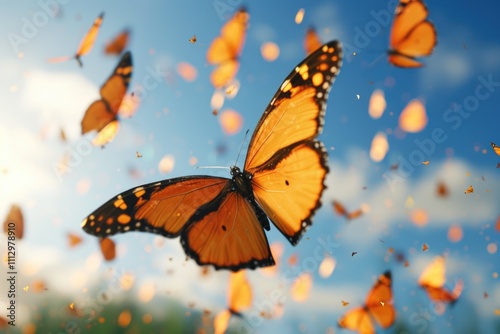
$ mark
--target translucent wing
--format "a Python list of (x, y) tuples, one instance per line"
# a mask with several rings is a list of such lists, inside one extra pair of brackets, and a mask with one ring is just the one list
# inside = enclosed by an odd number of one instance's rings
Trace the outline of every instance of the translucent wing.
[(245, 170), (253, 175), (252, 186), (256, 200), (275, 225), (288, 239), (292, 244), (296, 244), (305, 230), (311, 223), (311, 218), (320, 205), (320, 197), (325, 187), (323, 182), (327, 172), (326, 154), (322, 144), (313, 140), (321, 131), (328, 93), (341, 65), (341, 44), (335, 40), (322, 46), (297, 66), (285, 80), (265, 111), (257, 126), (250, 142), (245, 164)]
[(363, 307), (358, 307), (353, 309), (346, 312), (338, 321), (338, 325), (339, 327), (351, 330), (356, 331), (361, 334), (375, 334), (375, 328), (372, 320), (367, 310)]
[(307, 55), (309, 55), (315, 51), (320, 47), (321, 47), (322, 43), (316, 31), (313, 27), (309, 27), (306, 33), (305, 39), (304, 42), (304, 48), (306, 52)]

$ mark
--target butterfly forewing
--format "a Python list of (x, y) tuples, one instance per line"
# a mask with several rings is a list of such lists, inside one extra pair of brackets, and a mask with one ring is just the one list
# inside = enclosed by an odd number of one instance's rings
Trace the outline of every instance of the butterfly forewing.
[(93, 46), (103, 20), (104, 13), (101, 13), (95, 20), (92, 26), (89, 30), (86, 35), (82, 40), (79, 46), (76, 56), (77, 58), (88, 53), (92, 48)]
[(199, 207), (210, 201), (227, 185), (230, 180), (222, 178), (199, 176), (191, 176), (171, 179), (145, 185), (131, 189), (115, 197), (103, 205), (86, 218), (82, 223), (83, 229), (88, 233), (101, 237), (135, 230), (155, 233), (170, 237), (178, 236), (188, 220)]
[(188, 226), (181, 236), (181, 242), (187, 254), (191, 256), (199, 265), (211, 264), (217, 268), (227, 268), (233, 270), (237, 270), (241, 268), (252, 268), (273, 265), (274, 263), (266, 236), (252, 204), (239, 193), (226, 187), (222, 190), (217, 199), (200, 208), (188, 223)]
[(397, 47), (404, 51), (404, 55), (414, 57), (418, 57), (425, 56), (431, 54), (433, 49), (435, 45), (435, 41), (434, 37), (435, 33), (435, 29), (433, 25), (429, 22), (423, 22), (410, 32), (406, 39), (403, 40)]
[(394, 323), (395, 317), (395, 311), (392, 300), (393, 298), (391, 285), (392, 281), (390, 272), (386, 272), (380, 276), (377, 282), (368, 295), (365, 304), (370, 314), (382, 328), (388, 328)]
[(324, 181), (327, 171), (326, 155), (322, 144), (313, 140), (321, 130), (329, 89), (340, 68), (342, 55), (340, 43), (334, 41), (324, 45), (298, 65), (285, 80), (272, 100), (258, 124), (250, 143), (244, 169), (253, 175), (252, 186), (256, 200), (279, 230), (285, 235), (292, 244), (296, 244), (305, 230), (311, 223), (312, 214), (319, 208), (321, 194), (325, 188)]
[(364, 307), (358, 307), (353, 309), (346, 312), (338, 321), (339, 327), (344, 328), (355, 331), (362, 334), (375, 334), (375, 328), (370, 316), (367, 311)]
[(428, 11), (424, 4), (420, 1), (411, 1), (406, 3), (402, 0), (396, 9), (396, 13), (394, 19), (390, 39), (391, 47), (397, 47), (402, 40), (406, 38), (409, 33), (417, 26), (426, 19), (428, 15)]

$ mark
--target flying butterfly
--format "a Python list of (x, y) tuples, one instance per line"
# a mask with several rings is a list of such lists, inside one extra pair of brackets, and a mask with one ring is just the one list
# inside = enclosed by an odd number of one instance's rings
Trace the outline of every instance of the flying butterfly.
[(437, 43), (437, 36), (435, 28), (433, 24), (427, 20), (428, 10), (425, 5), (421, 0), (400, 0), (396, 8), (391, 31), (390, 40), (390, 46), (388, 60), (394, 66), (405, 68), (415, 68), (424, 66), (421, 62), (416, 60), (417, 57), (429, 56)]
[(368, 294), (364, 305), (347, 311), (338, 321), (339, 327), (355, 331), (364, 334), (374, 334), (375, 332), (374, 320), (381, 328), (389, 328), (395, 321), (396, 312), (393, 305), (392, 284), (392, 276), (390, 271), (387, 271), (378, 277), (377, 281)]
[(129, 41), (130, 35), (130, 31), (127, 29), (125, 29), (108, 42), (105, 46), (104, 50), (105, 54), (112, 55), (120, 55), (127, 46)]
[(312, 53), (319, 48), (322, 44), (320, 39), (319, 36), (316, 31), (313, 27), (309, 27), (306, 32), (306, 33), (304, 41), (304, 48), (306, 52), (307, 56), (308, 55)]
[(500, 156), (500, 146), (496, 145), (495, 143), (491, 142), (491, 145), (495, 153)]
[(328, 93), (341, 65), (342, 52), (340, 42), (332, 41), (323, 46), (296, 66), (279, 88), (264, 112), (251, 138), (243, 170), (236, 166), (231, 167), (231, 179), (218, 177), (195, 175), (169, 179), (136, 187), (114, 197), (83, 220), (82, 227), (87, 233), (100, 237), (136, 230), (151, 232), (171, 238), (179, 236), (186, 254), (200, 265), (212, 265), (216, 268), (236, 271), (243, 268), (255, 268), (273, 265), (274, 261), (264, 230), (270, 230), (269, 219), (292, 245), (296, 245), (305, 231), (312, 223), (312, 217), (321, 204), (320, 200), (325, 187), (324, 182), (328, 170), (326, 150), (321, 142), (315, 140), (322, 128)]
[(100, 90), (101, 99), (94, 102), (87, 109), (81, 123), (82, 135), (93, 130), (98, 131), (98, 135), (93, 139), (92, 143), (97, 146), (102, 146), (114, 139), (119, 127), (118, 115), (130, 81), (132, 73), (132, 57), (130, 52), (126, 52), (121, 59), (111, 75), (103, 85)]
[(216, 88), (223, 88), (234, 79), (239, 68), (239, 58), (245, 41), (248, 24), (249, 15), (245, 9), (239, 9), (234, 15), (222, 28), (219, 36), (214, 39), (209, 48), (206, 55), (208, 63), (218, 66), (213, 71), (210, 78), (212, 85)]
[(359, 217), (363, 214), (363, 210), (362, 209), (358, 209), (354, 211), (349, 212), (343, 204), (338, 201), (334, 200), (333, 199), (332, 205), (334, 209), (335, 212), (339, 215), (343, 216), (348, 220), (350, 220), (355, 219)]
[(463, 281), (459, 279), (451, 292), (444, 287), (446, 281), (445, 274), (445, 258), (441, 256), (437, 256), (426, 268), (422, 273), (418, 281), (419, 286), (425, 289), (430, 299), (435, 302), (449, 303), (451, 304), (455, 303), (461, 294), (463, 289)]
[(54, 63), (66, 61), (74, 58), (78, 63), (81, 68), (83, 64), (80, 57), (90, 52), (94, 44), (104, 17), (104, 13), (101, 13), (94, 21), (92, 26), (82, 40), (76, 53), (74, 56), (60, 57), (52, 58), (48, 61)]

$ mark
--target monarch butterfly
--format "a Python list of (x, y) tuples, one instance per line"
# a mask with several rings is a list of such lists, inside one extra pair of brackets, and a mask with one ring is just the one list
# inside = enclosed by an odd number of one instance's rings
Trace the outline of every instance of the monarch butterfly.
[(363, 210), (362, 209), (358, 209), (354, 211), (348, 212), (344, 205), (338, 201), (334, 200), (332, 203), (335, 212), (339, 215), (344, 216), (347, 220), (351, 220), (359, 217), (363, 214)]
[(81, 60), (81, 56), (82, 56), (90, 52), (93, 46), (103, 20), (104, 14), (105, 13), (101, 13), (94, 21), (92, 26), (82, 40), (76, 53), (74, 56), (64, 57), (58, 57), (49, 59), (49, 62), (61, 62), (66, 61), (73, 58), (77, 61), (80, 67), (84, 66)]
[(388, 61), (393, 65), (405, 68), (416, 68), (424, 65), (415, 59), (417, 57), (429, 56), (432, 52), (437, 42), (437, 37), (434, 25), (427, 20), (428, 10), (421, 0), (400, 0), (396, 9), (391, 31), (390, 42), (390, 47)]
[(445, 260), (443, 256), (438, 256), (430, 263), (422, 273), (418, 281), (418, 284), (425, 289), (430, 299), (436, 302), (449, 303), (454, 304), (461, 294), (463, 287), (463, 281), (459, 280), (451, 292), (444, 288), (446, 280), (445, 275)]
[(105, 45), (105, 47), (104, 52), (109, 55), (120, 55), (126, 47), (127, 47), (130, 35), (130, 31), (127, 29), (125, 29), (117, 35)]
[(123, 56), (111, 75), (103, 85), (100, 90), (101, 99), (94, 102), (87, 109), (81, 122), (82, 134), (95, 130), (99, 132), (97, 137), (93, 140), (93, 144), (97, 146), (101, 146), (113, 140), (118, 130), (119, 125), (118, 118), (118, 113), (128, 87), (132, 73), (132, 57), (130, 52), (126, 52)]
[(495, 143), (491, 142), (491, 145), (495, 153), (500, 156), (500, 146), (496, 145)]
[(320, 39), (316, 31), (313, 27), (309, 27), (307, 31), (306, 32), (304, 43), (304, 48), (306, 52), (307, 56), (308, 55), (312, 53), (319, 48), (322, 44)]
[(273, 265), (274, 261), (264, 230), (270, 230), (268, 218), (292, 245), (296, 245), (305, 231), (312, 223), (312, 217), (321, 204), (320, 199), (325, 187), (324, 182), (328, 169), (326, 152), (322, 143), (313, 139), (321, 132), (328, 94), (332, 83), (340, 70), (342, 53), (340, 42), (331, 40), (295, 67), (279, 88), (264, 112), (251, 138), (243, 170), (236, 166), (231, 167), (231, 179), (209, 176), (189, 176), (169, 179), (136, 187), (114, 197), (83, 220), (82, 227), (86, 232), (101, 237), (134, 230), (151, 232), (171, 238), (179, 236), (186, 254), (200, 265), (213, 265), (217, 270), (222, 268), (236, 271), (243, 268), (253, 268)]
[(13, 231), (16, 239), (22, 239), (24, 235), (24, 221), (22, 211), (18, 205), (12, 204), (3, 225), (4, 232), (9, 236), (9, 231)]
[(249, 17), (249, 15), (245, 9), (240, 9), (222, 28), (219, 36), (213, 40), (207, 52), (207, 62), (218, 67), (211, 73), (210, 79), (212, 84), (215, 88), (221, 88), (225, 86), (234, 79), (239, 68), (239, 62), (238, 57), (240, 56), (245, 40)]
[(368, 294), (364, 305), (350, 310), (343, 316), (339, 319), (338, 323), (339, 327), (355, 331), (364, 334), (375, 334), (375, 328), (373, 320), (383, 328), (389, 328), (394, 323), (396, 314), (393, 304), (392, 287), (391, 289), (392, 279), (391, 271), (387, 271), (378, 277), (377, 281)]

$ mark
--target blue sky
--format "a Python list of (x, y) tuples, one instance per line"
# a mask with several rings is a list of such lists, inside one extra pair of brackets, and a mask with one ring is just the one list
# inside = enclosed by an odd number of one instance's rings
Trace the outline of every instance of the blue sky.
[[(248, 274), (256, 295), (253, 307), (246, 312), (250, 320), (265, 304), (271, 292), (277, 289), (285, 294), (284, 315), (278, 319), (248, 322), (249, 328), (258, 332), (281, 329), (291, 332), (325, 332), (328, 327), (336, 329), (336, 321), (349, 307), (360, 303), (378, 275), (388, 269), (392, 269), (398, 321), (405, 322), (417, 333), (424, 322), (416, 322), (432, 306), (424, 292), (417, 287), (418, 276), (434, 256), (447, 254), (447, 276), (451, 284), (460, 278), (465, 282), (464, 292), (455, 307), (424, 321), (430, 332), (450, 333), (462, 328), (474, 311), (483, 333), (492, 333), (500, 321), (493, 311), (500, 308), (500, 286), (493, 273), (499, 273), (500, 254), (486, 251), (489, 244), (499, 245), (500, 233), (493, 228), (500, 214), (500, 169), (495, 169), (500, 158), (491, 151), (490, 141), (500, 144), (498, 125), (500, 98), (500, 56), (498, 6), (494, 1), (457, 1), (451, 11), (449, 4), (428, 2), (429, 19), (435, 24), (439, 41), (432, 55), (422, 60), (427, 66), (416, 70), (397, 69), (387, 63), (385, 52), (388, 46), (390, 22), (375, 19), (389, 14), (394, 2), (362, 0), (354, 2), (328, 1), (253, 3), (191, 0), (186, 2), (140, 1), (64, 2), (55, 18), (45, 14), (44, 1), (1, 4), (0, 43), (0, 170), (0, 217), (5, 216), (12, 202), (22, 206), (26, 222), (25, 238), (18, 242), (21, 287), (43, 278), (52, 290), (72, 296), (77, 303), (86, 297), (81, 288), (101, 281), (109, 269), (134, 274), (136, 291), (144, 285), (154, 285), (158, 296), (165, 291), (184, 305), (193, 302), (216, 313), (225, 307), (228, 272), (214, 272), (206, 279), (192, 260), (186, 261), (178, 240), (162, 240), (153, 235), (136, 233), (115, 236), (119, 256), (111, 263), (101, 262), (96, 239), (80, 230), (80, 220), (114, 195), (135, 186), (166, 178), (195, 174), (230, 176), (225, 169), (194, 169), (189, 159), (195, 157), (199, 166), (232, 166), (248, 128), (251, 132), (271, 98), (287, 74), (306, 56), (302, 44), (307, 27), (314, 24), (324, 42), (337, 38), (343, 42), (346, 54), (343, 67), (330, 92), (323, 133), (319, 137), (329, 149), (330, 172), (322, 207), (300, 245), (293, 247), (274, 229), (267, 235), (270, 241), (284, 244), (284, 258), (298, 254), (298, 272), (289, 273), (290, 267), (283, 263), (277, 276), (269, 278), (256, 271)], [(80, 136), (80, 121), (88, 105), (99, 96), (98, 90), (119, 60), (103, 54), (104, 44), (125, 27), (132, 31), (130, 46), (134, 63), (131, 90), (156, 82), (151, 89), (145, 89), (139, 110), (133, 118), (123, 119), (116, 139), (104, 148), (91, 148), (74, 158), (74, 164), (63, 176), (52, 168), (67, 153), (88, 148), (89, 138)], [(250, 12), (250, 24), (237, 78), (242, 83), (237, 97), (225, 100), (224, 108), (235, 109), (244, 118), (243, 130), (233, 136), (225, 135), (209, 104), (214, 90), (208, 78), (213, 67), (206, 63), (206, 50), (226, 19), (243, 4)], [(416, 98), (424, 101), (429, 121), (424, 131), (398, 139), (394, 134), (399, 115), (409, 101)], [(85, 67), (79, 68), (75, 61), (57, 64), (47, 63), (48, 58), (73, 54), (96, 16), (105, 11), (105, 17), (93, 50), (82, 58)], [(297, 303), (289, 297), (290, 277), (306, 271), (312, 265), (313, 287), (306, 302)], [(325, 249), (338, 263), (332, 275), (325, 279), (318, 275), (316, 267), (324, 253), (316, 250), (329, 238), (336, 245)], [(390, 148), (384, 160), (376, 163), (369, 158), (371, 140), (379, 130), (387, 133)], [(369, 210), (361, 218), (347, 223), (333, 212), (330, 203), (335, 198), (352, 210), (362, 205)], [(375, 121), (368, 114), (368, 100), (375, 89), (383, 89), (388, 106), (383, 116)], [(272, 40), (282, 51), (274, 63), (264, 60), (260, 52), (261, 44)], [(188, 62), (197, 69), (197, 80), (188, 83), (174, 70), (179, 62)], [(430, 219), (425, 227), (414, 226), (410, 218), (413, 209), (424, 209)], [(386, 256), (388, 247), (405, 253), (411, 265), (406, 268)], [(176, 164), (170, 173), (162, 174), (157, 165), (164, 155), (173, 155)], [(464, 238), (455, 244), (446, 237), (452, 223), (462, 226)], [(28, 321), (29, 314), (27, 303), (37, 297), (24, 294), (18, 301), (22, 306), (18, 321)], [(68, 250), (66, 234), (70, 232), (84, 237), (83, 245)], [(447, 184), (451, 196), (442, 199), (435, 195), (436, 183), (441, 180)], [(38, 16), (36, 31), (23, 36), (26, 21), (32, 22)], [(293, 19), (300, 8), (306, 9), (303, 22), (297, 25)], [(14, 34), (26, 37), (24, 42), (14, 46), (8, 38)], [(68, 142), (59, 140), (59, 128), (66, 130)], [(432, 138), (435, 129), (441, 129), (440, 141)], [(470, 184), (475, 188), (474, 194), (463, 194)], [(145, 308), (162, 305), (154, 299)], [(463, 104), (462, 114), (451, 109)], [(151, 72), (158, 73), (157, 81), (151, 81)], [(196, 33), (196, 45), (187, 41)], [(421, 249), (424, 242), (430, 247), (425, 253)], [(409, 196), (414, 200), (413, 206), (406, 205)], [(399, 162), (400, 171), (390, 171)], [(173, 270), (166, 280), (164, 271)], [(343, 308), (341, 299), (351, 303)], [(429, 159), (428, 167), (420, 163)], [(136, 150), (144, 156), (136, 158)]]

